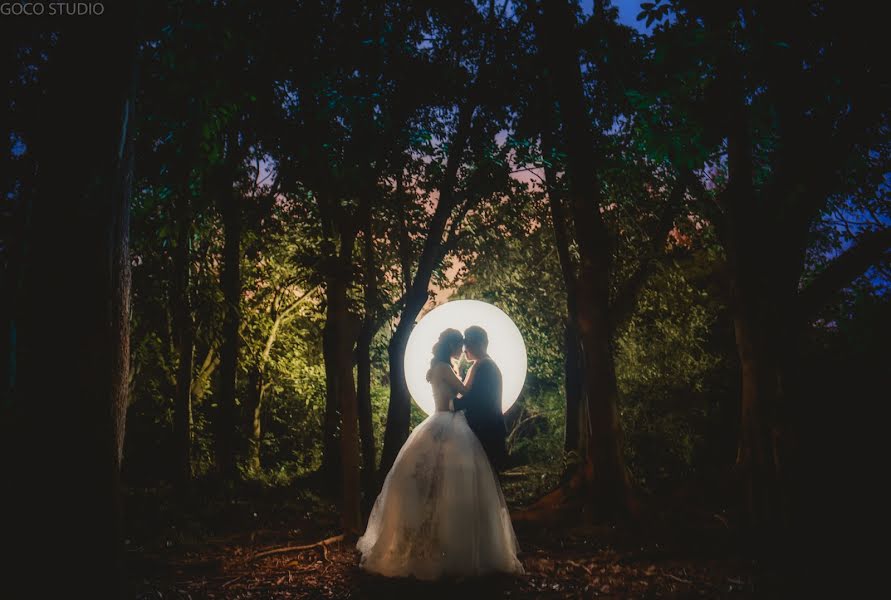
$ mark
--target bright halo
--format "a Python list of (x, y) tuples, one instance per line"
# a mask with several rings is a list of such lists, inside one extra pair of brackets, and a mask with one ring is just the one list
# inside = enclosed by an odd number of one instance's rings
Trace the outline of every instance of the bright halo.
[(498, 366), (503, 376), (502, 412), (506, 412), (518, 397), (524, 384), (527, 368), (527, 354), (521, 333), (509, 317), (502, 311), (491, 304), (474, 300), (456, 300), (438, 306), (425, 315), (414, 328), (407, 343), (404, 363), (407, 385), (412, 398), (425, 413), (430, 414), (435, 408), (431, 385), (425, 380), (432, 356), (432, 349), (442, 331), (451, 327), (462, 332), (474, 324), (485, 329), (489, 337), (488, 353)]

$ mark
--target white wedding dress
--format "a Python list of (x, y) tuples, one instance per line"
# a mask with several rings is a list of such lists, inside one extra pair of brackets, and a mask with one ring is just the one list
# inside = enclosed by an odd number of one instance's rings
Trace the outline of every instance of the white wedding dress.
[(469, 426), (463, 412), (449, 411), (449, 400), (465, 389), (448, 364), (439, 363), (431, 374), (436, 410), (413, 430), (397, 456), (371, 512), (365, 534), (358, 540), (357, 547), (361, 554), (360, 567), (367, 571), (391, 577), (397, 576), (431, 580), (446, 576), (470, 576), (496, 572), (523, 574), (523, 568), (516, 555), (519, 549), (502, 491), (481, 444)]

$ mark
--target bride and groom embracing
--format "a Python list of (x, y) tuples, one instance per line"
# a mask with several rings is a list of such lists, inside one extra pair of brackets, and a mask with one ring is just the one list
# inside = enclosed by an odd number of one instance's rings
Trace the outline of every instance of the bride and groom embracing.
[[(391, 577), (398, 576), (429, 580), (452, 576), (459, 577), (496, 573), (523, 573), (523, 568), (517, 557), (518, 545), (497, 475), (507, 459), (505, 440), (506, 435), (501, 408), (502, 380), (500, 369), (487, 354), (488, 338), (484, 329), (472, 325), (463, 334), (453, 328), (443, 331), (433, 349), (433, 356), (427, 376), (433, 391), (435, 411), (413, 430), (398, 454), (372, 509), (365, 533), (358, 541), (357, 547), (361, 554), (360, 567), (367, 571)], [(452, 361), (461, 357), (462, 348), (473, 364), (463, 382), (455, 372)]]

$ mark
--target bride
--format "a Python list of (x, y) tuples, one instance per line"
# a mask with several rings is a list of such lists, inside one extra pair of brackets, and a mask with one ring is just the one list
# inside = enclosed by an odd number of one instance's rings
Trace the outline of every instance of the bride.
[(495, 572), (522, 573), (523, 568), (517, 557), (518, 545), (501, 488), (480, 442), (469, 426), (463, 412), (451, 411), (451, 401), (457, 394), (466, 392), (468, 388), (455, 374), (451, 361), (461, 356), (463, 335), (455, 329), (445, 329), (433, 349), (433, 357), (427, 377), (433, 388), (436, 410), (414, 429), (398, 454), (371, 512), (365, 534), (358, 540), (357, 547), (361, 554), (360, 568), (389, 577), (399, 576), (430, 580), (445, 576), (469, 576)]

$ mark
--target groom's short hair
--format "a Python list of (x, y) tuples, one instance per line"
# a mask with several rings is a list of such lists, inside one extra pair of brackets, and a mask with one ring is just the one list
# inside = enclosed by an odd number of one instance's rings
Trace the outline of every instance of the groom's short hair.
[(465, 346), (469, 346), (484, 349), (488, 346), (488, 336), (485, 330), (479, 326), (472, 326), (465, 329), (464, 336)]

